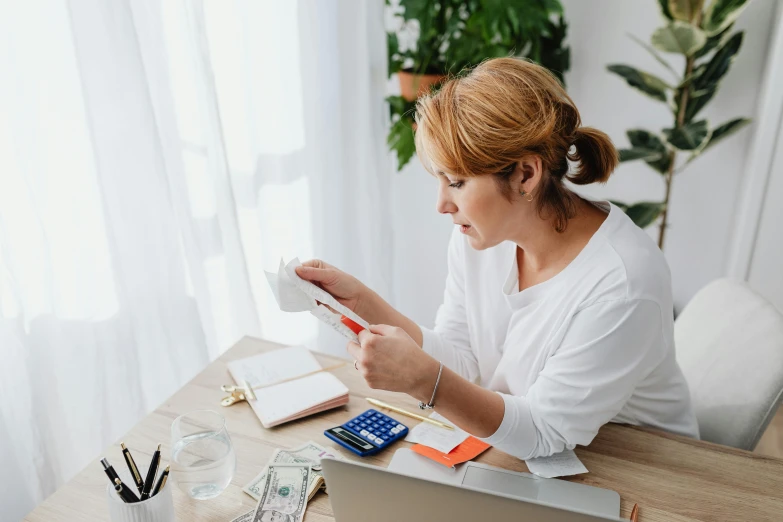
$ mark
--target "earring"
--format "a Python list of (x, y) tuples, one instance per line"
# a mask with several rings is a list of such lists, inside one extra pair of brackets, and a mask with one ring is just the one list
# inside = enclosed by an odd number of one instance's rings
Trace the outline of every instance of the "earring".
[(529, 197), (523, 199), (527, 200), (525, 201), (532, 202), (533, 200), (533, 198), (532, 193), (527, 193), (523, 190), (521, 190), (520, 193), (520, 195), (524, 197), (526, 195)]

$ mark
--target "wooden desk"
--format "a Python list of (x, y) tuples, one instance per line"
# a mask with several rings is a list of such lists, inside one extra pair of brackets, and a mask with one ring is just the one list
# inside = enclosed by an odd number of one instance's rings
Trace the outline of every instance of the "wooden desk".
[[(569, 480), (619, 491), (622, 501), (622, 516), (627, 518), (634, 503), (640, 503), (639, 520), (643, 522), (704, 521), (783, 521), (783, 460), (640, 428), (607, 424), (590, 446), (575, 450), (590, 472)], [(164, 466), (170, 453), (170, 425), (179, 414), (198, 409), (212, 409), (223, 413), (237, 454), (237, 472), (229, 488), (219, 498), (208, 501), (194, 501), (173, 487), (178, 520), (227, 522), (254, 507), (255, 501), (240, 489), (258, 473), (276, 448), (294, 447), (309, 440), (334, 447), (321, 433), (366, 410), (370, 405), (363, 399), (369, 395), (413, 411), (417, 402), (405, 395), (369, 389), (350, 363), (334, 372), (351, 389), (351, 401), (347, 406), (271, 429), (264, 429), (246, 403), (223, 409), (218, 403), (225, 394), (219, 386), (232, 382), (226, 368), (227, 361), (278, 348), (276, 344), (245, 337), (138, 424), (122, 439), (132, 451), (140, 465), (145, 468), (157, 443), (163, 443)], [(108, 521), (105, 491), (107, 480), (97, 459), (36, 508), (24, 520), (32, 522), (76, 521)], [(334, 521), (328, 496), (320, 491), (308, 505), (305, 521)], [(495, 449), (489, 449), (477, 461), (517, 471), (527, 471), (525, 463)], [(125, 472), (118, 441), (101, 453)], [(385, 467), (393, 454), (393, 449), (361, 461)], [(318, 354), (323, 366), (334, 363), (334, 358)], [(410, 446), (407, 442), (399, 442), (395, 448)], [(408, 426), (414, 426), (412, 419), (403, 419)]]

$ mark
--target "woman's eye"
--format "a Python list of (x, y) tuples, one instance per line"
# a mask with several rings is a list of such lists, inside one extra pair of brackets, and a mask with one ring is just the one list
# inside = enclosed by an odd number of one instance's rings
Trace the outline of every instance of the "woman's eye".
[(459, 182), (454, 182), (449, 185), (450, 187), (459, 189), (464, 183), (463, 181), (457, 181)]

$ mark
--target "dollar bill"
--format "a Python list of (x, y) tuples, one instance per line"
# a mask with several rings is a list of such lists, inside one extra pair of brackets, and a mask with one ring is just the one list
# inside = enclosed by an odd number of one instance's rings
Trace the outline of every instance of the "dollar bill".
[(302, 522), (307, 504), (307, 487), (311, 469), (309, 464), (269, 464), (266, 481), (256, 508), (250, 522)]
[[(326, 486), (320, 466), (320, 460), (324, 457), (342, 458), (314, 442), (310, 441), (299, 447), (286, 450), (276, 450), (268, 464), (295, 464), (299, 463), (311, 465), (311, 472), (307, 492), (309, 501), (314, 496), (316, 492)], [(258, 501), (265, 483), (268, 466), (265, 466), (257, 476), (244, 486), (243, 491)], [(246, 522), (237, 520), (236, 522)]]

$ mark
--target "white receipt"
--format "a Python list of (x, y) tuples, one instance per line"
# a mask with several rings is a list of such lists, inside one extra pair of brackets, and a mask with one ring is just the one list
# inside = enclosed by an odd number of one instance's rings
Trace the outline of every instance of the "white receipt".
[(563, 452), (546, 457), (541, 457), (530, 459), (525, 461), (530, 472), (540, 477), (549, 478), (587, 473), (587, 469), (572, 450), (564, 450)]
[(422, 422), (410, 430), (405, 439), (407, 442), (418, 443), (433, 448), (443, 453), (447, 454), (457, 446), (463, 442), (468, 438), (469, 434), (455, 426), (444, 417), (435, 412), (430, 415), (430, 418), (452, 425), (455, 429), (452, 431), (430, 424), (426, 422)]
[[(275, 297), (279, 307), (282, 311), (291, 312), (307, 311), (349, 339), (356, 341), (358, 336), (340, 321), (342, 314), (365, 328), (369, 327), (368, 323), (346, 307), (338, 302), (332, 295), (313, 284), (300, 278), (295, 272), (295, 268), (302, 265), (297, 257), (287, 264), (281, 259), (277, 274), (265, 271), (266, 277)], [(323, 305), (327, 305), (340, 313), (335, 313)]]

